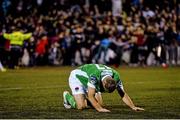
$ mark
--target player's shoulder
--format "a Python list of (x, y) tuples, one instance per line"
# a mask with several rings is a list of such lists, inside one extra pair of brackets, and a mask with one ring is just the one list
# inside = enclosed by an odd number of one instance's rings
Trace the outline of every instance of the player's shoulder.
[(85, 64), (83, 65), (82, 65), (78, 68), (83, 68), (95, 66), (95, 64)]
[(92, 76), (91, 74), (89, 79), (90, 83), (94, 85), (98, 83), (98, 79), (97, 76), (92, 74)]

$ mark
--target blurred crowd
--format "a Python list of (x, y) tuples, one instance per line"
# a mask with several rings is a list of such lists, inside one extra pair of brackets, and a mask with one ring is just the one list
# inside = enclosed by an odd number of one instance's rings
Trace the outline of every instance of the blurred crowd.
[[(180, 65), (180, 2), (175, 0), (162, 0), (164, 1), (156, 0), (15, 0), (1, 0), (0, 5), (0, 60), (4, 66), (8, 66), (10, 68), (15, 68), (19, 66), (56, 65), (79, 65), (87, 63), (99, 63), (113, 65), (117, 67), (124, 64), (132, 66), (139, 66), (160, 65), (164, 66), (169, 65)], [(25, 35), (29, 34), (29, 37), (25, 38), (22, 37), (18, 34)], [(21, 44), (16, 41), (22, 41), (22, 44)]]

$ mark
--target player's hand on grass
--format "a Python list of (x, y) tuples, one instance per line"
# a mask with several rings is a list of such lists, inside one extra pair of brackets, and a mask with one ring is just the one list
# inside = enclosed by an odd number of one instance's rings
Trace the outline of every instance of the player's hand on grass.
[(144, 111), (144, 109), (139, 107), (133, 107), (132, 109), (135, 111)]
[(110, 110), (103, 108), (99, 110), (97, 111), (99, 112), (110, 112)]

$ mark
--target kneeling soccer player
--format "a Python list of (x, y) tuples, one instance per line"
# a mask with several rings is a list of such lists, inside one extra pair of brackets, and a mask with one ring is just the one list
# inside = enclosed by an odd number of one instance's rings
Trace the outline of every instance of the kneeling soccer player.
[(111, 68), (107, 66), (100, 64), (86, 64), (72, 71), (69, 77), (69, 85), (72, 91), (72, 95), (67, 91), (63, 91), (64, 107), (67, 108), (73, 108), (82, 109), (87, 108), (89, 102), (98, 112), (110, 112), (109, 110), (104, 108), (103, 106), (103, 102), (101, 94), (101, 92), (105, 92), (112, 93), (116, 88), (119, 94), (122, 98), (123, 102), (127, 105), (133, 110), (138, 111), (142, 111), (145, 109), (138, 107), (136, 107), (133, 103), (131, 99), (125, 91), (124, 91), (122, 83), (119, 77), (119, 76), (118, 72)]

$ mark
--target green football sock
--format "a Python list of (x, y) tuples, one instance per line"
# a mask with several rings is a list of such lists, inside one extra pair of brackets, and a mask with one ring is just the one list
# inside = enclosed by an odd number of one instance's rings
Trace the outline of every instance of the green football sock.
[(76, 108), (76, 103), (74, 97), (70, 94), (66, 94), (65, 98), (66, 96), (66, 99), (71, 106), (72, 108)]

